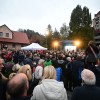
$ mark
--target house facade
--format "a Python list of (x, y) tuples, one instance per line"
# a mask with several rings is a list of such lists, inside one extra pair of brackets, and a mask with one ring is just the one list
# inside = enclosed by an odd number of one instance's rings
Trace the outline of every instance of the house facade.
[(14, 31), (10, 30), (6, 25), (2, 25), (1, 27), (0, 25), (0, 49), (6, 48), (11, 49), (19, 50), (22, 46), (26, 46), (26, 45), (30, 44), (29, 40), (26, 33)]
[(94, 38), (96, 45), (100, 45), (100, 11), (96, 14), (95, 15), (93, 21), (93, 26), (95, 30), (95, 34)]

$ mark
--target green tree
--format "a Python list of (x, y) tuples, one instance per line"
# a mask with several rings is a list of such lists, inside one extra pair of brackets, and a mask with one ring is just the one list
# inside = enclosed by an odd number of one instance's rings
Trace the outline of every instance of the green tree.
[(60, 34), (61, 40), (62, 40), (66, 39), (69, 35), (69, 32), (70, 30), (68, 26), (66, 26), (65, 22), (60, 29)]
[(70, 27), (70, 31), (71, 29), (70, 33), (69, 38), (74, 40), (77, 39), (81, 40), (83, 43), (82, 47), (85, 48), (90, 40), (93, 40), (93, 34), (94, 30), (93, 32), (93, 27), (91, 27), (92, 23), (91, 17), (91, 13), (89, 13), (89, 9), (87, 7), (83, 7), (83, 10), (80, 5), (76, 5), (78, 6), (72, 11), (69, 25)]
[(82, 25), (82, 9), (80, 5), (77, 5), (77, 6), (72, 12), (69, 25), (70, 26), (70, 30), (73, 31), (78, 31)]
[(52, 34), (53, 36), (52, 26), (50, 24), (47, 26), (46, 37), (46, 47), (49, 49), (53, 48), (52, 47)]
[(60, 34), (57, 30), (56, 27), (53, 33), (53, 39), (55, 39), (59, 40), (60, 38)]

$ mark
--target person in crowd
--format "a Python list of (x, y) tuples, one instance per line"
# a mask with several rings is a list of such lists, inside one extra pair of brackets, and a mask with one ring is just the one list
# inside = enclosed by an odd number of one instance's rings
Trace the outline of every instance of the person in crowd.
[(47, 56), (46, 54), (46, 58), (44, 63), (44, 67), (51, 65), (52, 65), (52, 62), (50, 58), (50, 57), (49, 53)]
[(28, 79), (29, 84), (29, 88), (27, 94), (28, 95), (32, 95), (32, 92), (34, 88), (34, 81), (32, 79), (32, 73), (30, 65), (29, 66), (28, 64), (23, 66), (19, 69), (18, 73), (22, 73), (26, 74), (26, 75)]
[(16, 73), (17, 73), (21, 66), (18, 64), (16, 64), (12, 67), (12, 71)]
[(38, 62), (40, 59), (40, 58), (39, 54), (35, 53), (33, 56), (33, 62), (37, 67)]
[(65, 89), (64, 86), (63, 82), (60, 82), (56, 81), (56, 72), (55, 68), (51, 65), (44, 68), (44, 70), (43, 79), (40, 84), (35, 87), (33, 93), (33, 97), (32, 95), (31, 100), (69, 100), (67, 98), (67, 94)]
[(35, 86), (38, 85), (39, 81), (41, 81), (43, 76), (43, 70), (44, 66), (43, 68), (44, 62), (44, 60), (42, 59), (40, 59), (34, 73), (34, 82)]
[(100, 59), (99, 57), (97, 64), (95, 66), (93, 71), (96, 77), (96, 85), (100, 87)]
[(6, 63), (4, 63), (5, 71), (6, 71), (5, 75), (6, 73), (6, 77), (9, 77), (9, 74), (12, 73), (12, 68), (14, 64), (13, 59), (12, 61), (13, 56), (10, 57), (9, 56)]
[(61, 67), (55, 66), (56, 72), (56, 80), (60, 82), (61, 81), (62, 71)]
[(6, 100), (6, 87), (8, 79), (3, 75), (2, 70), (4, 66), (3, 65), (3, 59), (0, 58), (0, 100)]
[(13, 56), (13, 52), (12, 51), (8, 51), (7, 55), (5, 55), (5, 59), (7, 60), (4, 61), (8, 62), (11, 61)]
[(43, 72), (43, 68), (44, 60), (42, 59), (40, 59), (34, 73), (35, 77), (35, 79), (39, 79), (38, 80), (42, 79)]
[(76, 59), (71, 62), (68, 67), (69, 67), (70, 72), (70, 76), (73, 86), (72, 88), (74, 89), (75, 87), (80, 86), (81, 86), (81, 73), (84, 67), (84, 64), (81, 60), (81, 56), (79, 55), (77, 55)]
[(95, 75), (91, 70), (85, 69), (84, 69), (81, 74), (83, 85), (82, 87), (78, 87), (74, 89), (71, 100), (100, 100), (100, 88), (95, 86), (96, 80)]
[(26, 55), (26, 57), (24, 61), (23, 62), (24, 65), (29, 64), (32, 70), (34, 66), (33, 64), (32, 57), (33, 56), (31, 52), (28, 52)]
[(14, 65), (15, 64), (19, 63), (18, 62), (18, 59), (19, 51), (14, 51), (13, 58)]
[(22, 67), (25, 57), (24, 53), (21, 51), (19, 51), (18, 54), (18, 62)]
[(67, 89), (68, 91), (72, 91), (72, 74), (71, 73), (72, 69), (71, 71), (72, 65), (71, 64), (72, 60), (71, 57), (67, 57), (66, 63), (67, 61), (66, 68), (66, 79), (67, 83), (66, 81)]
[[(91, 70), (93, 70), (93, 68), (95, 65), (97, 61), (95, 60), (97, 60), (96, 57), (98, 55), (99, 51), (98, 47), (97, 47), (93, 41), (89, 41), (88, 46), (86, 49), (86, 60), (87, 68)], [(96, 55), (96, 56), (95, 57), (95, 55)]]
[(29, 87), (28, 80), (27, 76), (25, 74), (21, 73), (18, 74), (16, 74), (11, 80), (10, 79), (7, 85), (7, 92), (10, 96), (11, 97), (10, 100), (30, 100), (30, 96), (27, 96), (27, 91)]
[(62, 69), (62, 73), (61, 80), (62, 81), (64, 82), (64, 86), (67, 91), (66, 77), (66, 63), (64, 59), (63, 58), (63, 54), (61, 53), (59, 54), (58, 54), (57, 67), (60, 67)]

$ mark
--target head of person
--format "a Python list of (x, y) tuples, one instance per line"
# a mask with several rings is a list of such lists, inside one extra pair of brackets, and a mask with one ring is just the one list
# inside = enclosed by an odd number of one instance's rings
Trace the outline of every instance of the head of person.
[(84, 84), (89, 85), (95, 85), (96, 81), (96, 79), (95, 75), (91, 70), (85, 69), (84, 69), (81, 74), (81, 77), (84, 83)]
[(94, 41), (89, 41), (88, 45), (90, 46), (95, 44)]
[(67, 57), (67, 61), (71, 62), (71, 57)]
[(42, 59), (40, 59), (38, 63), (38, 65), (43, 65), (44, 64), (44, 60)]
[(47, 66), (44, 68), (43, 78), (46, 79), (56, 79), (56, 72), (55, 68), (51, 65)]
[(20, 74), (16, 74), (11, 80), (10, 79), (7, 85), (7, 93), (12, 97), (10, 98), (15, 98), (23, 96), (26, 96), (27, 95), (27, 91), (29, 87), (28, 79), (26, 75), (22, 73), (18, 73)]
[(29, 52), (25, 55), (29, 58), (32, 58), (32, 54), (33, 53)]
[(23, 66), (18, 70), (18, 73), (22, 73), (26, 74), (27, 77), (29, 81), (32, 79), (32, 71), (30, 65), (27, 64)]
[(21, 66), (19, 64), (15, 64), (12, 68), (13, 71), (16, 72), (20, 69)]
[(4, 68), (3, 63), (3, 59), (0, 58), (0, 71), (2, 71), (3, 66)]

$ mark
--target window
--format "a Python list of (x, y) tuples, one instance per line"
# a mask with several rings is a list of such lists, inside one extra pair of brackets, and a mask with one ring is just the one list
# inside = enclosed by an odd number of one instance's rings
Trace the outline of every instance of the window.
[(9, 37), (9, 33), (6, 33), (6, 37)]
[(2, 31), (1, 33), (0, 31), (0, 37), (4, 36), (3, 35)]
[(15, 48), (15, 44), (12, 44), (12, 47)]

